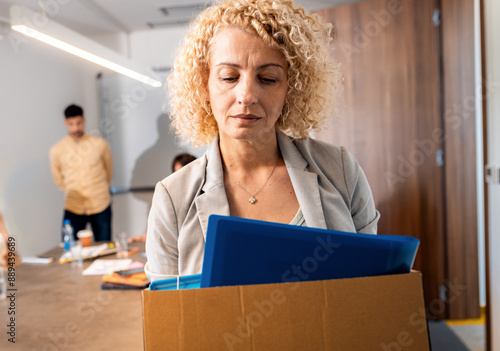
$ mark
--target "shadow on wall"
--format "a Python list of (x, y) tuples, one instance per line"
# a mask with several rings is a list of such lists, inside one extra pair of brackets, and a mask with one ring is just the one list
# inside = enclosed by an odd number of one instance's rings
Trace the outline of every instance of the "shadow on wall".
[[(171, 161), (179, 151), (178, 147), (174, 144), (175, 139), (170, 133), (170, 120), (166, 114), (160, 114), (157, 119), (158, 138), (154, 144), (140, 155), (135, 164), (131, 181), (130, 187), (135, 188), (154, 187), (156, 183), (171, 174)], [(141, 196), (137, 197), (142, 200)]]
[[(133, 192), (133, 196), (140, 201), (147, 204), (147, 213), (144, 215), (147, 217), (151, 204), (153, 193), (153, 189), (157, 182), (171, 174), (171, 162), (177, 153), (179, 149), (174, 143), (175, 138), (170, 133), (170, 120), (168, 116), (164, 114), (160, 114), (157, 119), (158, 138), (154, 144), (140, 155), (135, 164), (133, 171), (130, 188), (139, 190)], [(147, 191), (148, 187), (152, 190)]]

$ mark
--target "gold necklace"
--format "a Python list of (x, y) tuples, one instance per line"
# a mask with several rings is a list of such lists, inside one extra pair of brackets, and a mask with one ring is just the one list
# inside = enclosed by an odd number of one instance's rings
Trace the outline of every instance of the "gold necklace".
[(276, 167), (279, 160), (279, 157), (278, 159), (275, 163), (271, 171), (267, 177), (264, 181), (254, 193), (252, 194), (245, 189), (238, 181), (234, 179), (228, 171), (227, 171), (224, 166), (223, 169), (234, 182), (251, 197), (247, 200), (252, 204), (256, 204), (257, 200), (255, 196), (265, 185), (273, 173)]

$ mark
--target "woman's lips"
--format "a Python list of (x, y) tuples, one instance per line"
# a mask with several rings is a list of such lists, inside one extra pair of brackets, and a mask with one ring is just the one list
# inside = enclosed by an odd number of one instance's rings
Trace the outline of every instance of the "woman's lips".
[(242, 114), (238, 115), (231, 116), (231, 118), (242, 124), (251, 124), (261, 119), (261, 118), (254, 115), (246, 114)]

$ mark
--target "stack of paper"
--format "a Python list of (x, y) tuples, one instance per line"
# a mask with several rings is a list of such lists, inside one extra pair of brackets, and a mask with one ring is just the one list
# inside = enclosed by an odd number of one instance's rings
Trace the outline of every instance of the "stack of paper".
[(118, 259), (114, 260), (102, 259), (97, 259), (86, 269), (81, 273), (84, 275), (101, 275), (110, 274), (116, 271), (127, 269), (131, 265), (132, 261), (131, 259)]

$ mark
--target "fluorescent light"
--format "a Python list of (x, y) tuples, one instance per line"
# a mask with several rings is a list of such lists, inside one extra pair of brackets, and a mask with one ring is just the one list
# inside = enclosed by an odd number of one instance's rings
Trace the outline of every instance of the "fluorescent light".
[(16, 31), (72, 54), (144, 83), (154, 87), (161, 87), (163, 83), (151, 77), (152, 73), (145, 68), (129, 60), (115, 52), (53, 21), (24, 7), (18, 5), (14, 5), (10, 7), (11, 21), (11, 28)]

